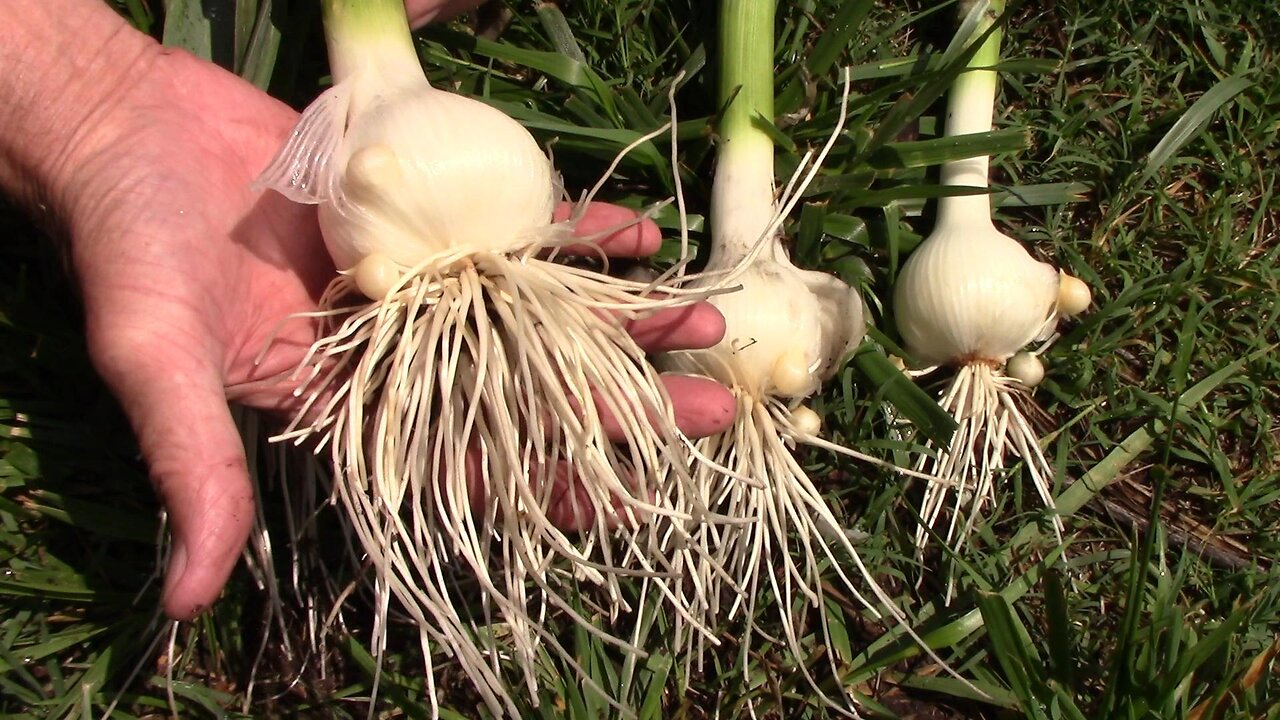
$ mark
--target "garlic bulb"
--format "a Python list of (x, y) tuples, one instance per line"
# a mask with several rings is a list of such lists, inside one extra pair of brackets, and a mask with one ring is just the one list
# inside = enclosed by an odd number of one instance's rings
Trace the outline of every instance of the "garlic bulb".
[[(866, 329), (860, 295), (838, 278), (823, 272), (801, 270), (792, 264), (779, 246), (771, 257), (761, 257), (736, 276), (733, 283), (742, 285), (739, 291), (716, 296), (710, 300), (726, 318), (726, 335), (714, 348), (682, 356), (687, 360), (694, 354), (698, 368), (715, 379), (754, 398), (776, 397), (802, 399), (814, 394), (833, 372), (837, 363), (861, 341)], [(677, 366), (688, 364), (677, 358)]]
[(406, 269), (451, 247), (504, 252), (528, 243), (549, 226), (557, 197), (550, 160), (527, 130), (504, 113), (477, 100), (433, 89), (424, 80), (418, 88), (400, 90), (374, 101), (366, 110), (349, 118), (348, 129), (339, 150), (340, 191), (347, 201), (321, 204), (319, 217), (325, 239), (338, 267), (344, 270), (368, 255), (381, 254)]
[(894, 318), (911, 356), (922, 365), (961, 364), (981, 362), (1002, 366), (1008, 358), (1052, 328), (1059, 289), (1059, 271), (1046, 263), (1036, 261), (1017, 241), (997, 231), (987, 219), (979, 218), (966, 225), (946, 224), (929, 236), (906, 261), (894, 289)]
[(507, 251), (535, 240), (549, 228), (556, 198), (556, 184), (549, 160), (528, 131), (504, 113), (481, 102), (432, 88), (419, 70), (418, 82), (400, 83), (357, 104), (352, 100), (360, 93), (371, 94), (361, 86), (377, 76), (370, 72), (344, 79), (327, 92), (327, 97), (311, 106), (299, 124), (290, 152), (281, 153), (259, 181), (298, 201), (317, 204), (325, 243), (339, 270), (352, 269), (365, 257), (380, 256), (406, 270), (449, 249)]
[(326, 24), (344, 29), (328, 36), (335, 84), (306, 109), (290, 140), (256, 182), (258, 186), (274, 189), (297, 202), (316, 204), (327, 249), (340, 271), (354, 271), (362, 260), (373, 258), (360, 274), (360, 289), (376, 300), (394, 281), (397, 268), (402, 272), (450, 250), (505, 252), (540, 241), (560, 230), (550, 224), (558, 192), (558, 179), (546, 154), (523, 125), (483, 102), (433, 88), (422, 71), (404, 22), (393, 16), (390, 0), (361, 4), (326, 2)]
[[(799, 269), (790, 261), (778, 227), (799, 194), (795, 191), (790, 198), (777, 199), (773, 182), (774, 146), (771, 137), (751, 124), (749, 111), (767, 112), (772, 106), (772, 86), (765, 83), (771, 72), (755, 76), (738, 67), (736, 78), (747, 85), (725, 91), (742, 99), (729, 106), (723, 119), (711, 200), (712, 234), (711, 252), (706, 268), (712, 284), (741, 285), (741, 290), (714, 296), (710, 300), (726, 319), (726, 336), (712, 349), (674, 355), (670, 361), (679, 369), (707, 374), (758, 402), (773, 397), (801, 400), (815, 393), (834, 371), (837, 362), (860, 342), (866, 330), (860, 293), (829, 273)], [(749, 57), (754, 48), (739, 50)]]

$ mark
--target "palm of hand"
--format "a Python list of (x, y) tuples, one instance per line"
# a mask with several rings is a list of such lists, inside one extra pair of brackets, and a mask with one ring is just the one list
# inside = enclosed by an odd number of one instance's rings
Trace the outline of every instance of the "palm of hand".
[[(228, 73), (179, 52), (159, 52), (146, 83), (140, 83), (121, 111), (130, 115), (119, 135), (130, 140), (101, 151), (80, 174), (90, 176), (82, 196), (94, 198), (94, 207), (82, 209), (72, 233), (78, 237), (75, 260), (91, 308), (111, 307), (111, 317), (89, 317), (91, 339), (97, 356), (128, 352), (130, 363), (142, 354), (161, 353), (156, 362), (181, 360), (166, 353), (202, 351), (199, 362), (215, 362), (226, 385), (237, 385), (290, 366), (298, 359), (289, 342), (275, 344), (264, 368), (254, 369), (253, 361), (282, 317), (315, 308), (314, 298), (334, 272), (315, 227), (314, 212), (270, 193), (255, 193), (249, 186), (297, 120), (296, 113)], [(251, 405), (271, 407), (280, 401), (279, 391), (254, 394)], [(285, 327), (285, 340), (306, 340), (307, 327)], [(196, 331), (214, 342), (183, 342)]]
[[(166, 587), (166, 609), (177, 618), (191, 616), (212, 600), (235, 561), (252, 520), (252, 491), (245, 480), (243, 451), (226, 407), (224, 390), (295, 366), (313, 331), (303, 322), (288, 323), (259, 368), (253, 362), (283, 318), (315, 308), (315, 297), (334, 271), (317, 233), (313, 210), (248, 187), (296, 121), (296, 113), (232, 75), (184, 54), (157, 51), (147, 67), (147, 80), (133, 86), (102, 125), (114, 123), (121, 142), (103, 144), (77, 170), (82, 181), (71, 197), (75, 266), (84, 293), (90, 346), (98, 368), (125, 406), (173, 523), (176, 541)], [(255, 407), (279, 407), (288, 397), (287, 388), (267, 382), (239, 399)], [(201, 558), (187, 568), (186, 557)]]

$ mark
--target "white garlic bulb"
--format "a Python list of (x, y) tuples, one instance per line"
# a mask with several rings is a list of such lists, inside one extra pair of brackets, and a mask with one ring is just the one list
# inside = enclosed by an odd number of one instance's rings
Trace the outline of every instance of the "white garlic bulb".
[(742, 289), (710, 298), (726, 319), (726, 335), (716, 346), (707, 350), (677, 354), (671, 359), (676, 369), (704, 373), (757, 399), (768, 397), (803, 398), (815, 393), (834, 370), (838, 362), (861, 341), (866, 329), (860, 294), (833, 275), (796, 268), (780, 248), (771, 256), (760, 257), (733, 279)]
[(426, 259), (451, 250), (503, 252), (532, 243), (550, 231), (558, 183), (548, 158), (531, 134), (512, 118), (485, 103), (431, 87), (419, 69), (419, 77), (370, 88), (374, 72), (357, 73), (334, 86), (307, 110), (289, 143), (259, 180), (259, 185), (273, 188), (295, 201), (317, 204), (326, 246), (339, 270), (351, 270), (368, 257), (374, 267), (358, 277), (381, 279), (358, 284), (365, 293), (385, 287), (393, 265), (404, 272)]
[(943, 226), (923, 242), (905, 263), (894, 290), (894, 309), (896, 325), (914, 359), (923, 365), (958, 364), (985, 362), (999, 365), (1045, 331), (1054, 318), (1060, 275), (1052, 266), (1036, 260), (1015, 240), (980, 221), (969, 227)]

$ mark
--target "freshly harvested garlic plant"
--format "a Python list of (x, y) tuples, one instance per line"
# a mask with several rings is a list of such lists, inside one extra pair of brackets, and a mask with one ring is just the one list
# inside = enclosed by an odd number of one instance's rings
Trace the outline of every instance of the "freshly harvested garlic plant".
[[(925, 491), (916, 543), (923, 551), (931, 527), (945, 519), (941, 533), (953, 550), (960, 551), (984, 504), (995, 500), (995, 481), (1005, 468), (1008, 453), (1023, 460), (1041, 500), (1052, 511), (1052, 468), (1039, 446), (1038, 436), (1017, 405), (1017, 398), (1043, 379), (1044, 369), (1038, 357), (1023, 350), (1028, 344), (1051, 337), (1061, 317), (1083, 312), (1090, 303), (1090, 291), (1083, 282), (1033, 258), (1021, 243), (999, 231), (992, 221), (988, 194), (948, 196), (939, 200), (936, 227), (906, 261), (894, 289), (894, 320), (910, 354), (919, 366), (951, 366), (957, 370), (940, 403), (957, 420), (958, 427), (947, 448), (934, 448), (917, 463), (916, 469), (938, 477)], [(992, 24), (1003, 8), (1003, 0), (962, 3), (965, 15), (981, 17), (971, 38), (991, 30), (953, 86), (947, 105), (946, 136), (954, 136), (991, 131), (999, 75), (992, 68), (999, 59), (1000, 30)], [(973, 188), (988, 187), (989, 158), (982, 156), (953, 161), (942, 166), (941, 182), (945, 185)], [(1060, 538), (1063, 523), (1056, 514), (1051, 519)]]

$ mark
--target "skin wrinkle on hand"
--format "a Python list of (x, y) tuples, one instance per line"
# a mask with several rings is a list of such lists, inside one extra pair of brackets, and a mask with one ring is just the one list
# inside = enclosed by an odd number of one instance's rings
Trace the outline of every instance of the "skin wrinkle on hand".
[(132, 77), (145, 74), (155, 53), (155, 43), (137, 33), (103, 3), (84, 0), (11, 0), (7, 8), (23, 22), (8, 22), (0, 28), (0, 92), (0, 150), (0, 186), (24, 206), (62, 208), (74, 199), (63, 192), (84, 159), (96, 153), (112, 131), (104, 117)]

